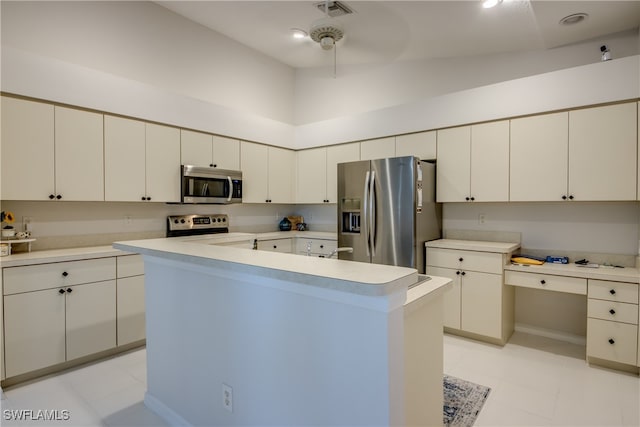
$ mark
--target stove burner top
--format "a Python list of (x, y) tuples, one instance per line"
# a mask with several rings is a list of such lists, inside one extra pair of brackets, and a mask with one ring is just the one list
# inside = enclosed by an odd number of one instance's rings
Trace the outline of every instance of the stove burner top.
[(214, 214), (210, 215), (176, 215), (168, 216), (167, 221), (167, 237), (190, 236), (207, 234), (228, 233), (229, 222), (227, 214)]

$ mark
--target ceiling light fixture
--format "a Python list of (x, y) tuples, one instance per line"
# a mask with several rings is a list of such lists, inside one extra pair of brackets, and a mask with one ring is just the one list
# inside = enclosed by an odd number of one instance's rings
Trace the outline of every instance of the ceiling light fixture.
[(492, 8), (496, 6), (502, 2), (502, 0), (482, 0), (482, 7), (485, 8)]
[(577, 13), (566, 16), (559, 21), (559, 24), (564, 25), (571, 25), (576, 24), (583, 21), (587, 19), (589, 15), (586, 13)]
[(291, 28), (291, 30), (293, 38), (298, 39), (302, 39), (308, 36), (308, 33), (305, 31), (301, 29), (297, 28)]

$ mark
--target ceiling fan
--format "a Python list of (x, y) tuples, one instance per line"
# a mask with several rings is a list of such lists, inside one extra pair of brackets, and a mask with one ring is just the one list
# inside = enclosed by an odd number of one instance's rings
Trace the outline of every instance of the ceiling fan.
[(337, 52), (337, 47), (336, 43), (344, 37), (344, 30), (340, 22), (332, 17), (353, 12), (345, 5), (337, 1), (333, 1), (325, 0), (324, 4), (320, 3), (316, 4), (318, 8), (324, 7), (325, 16), (313, 22), (309, 31), (309, 35), (312, 40), (320, 44), (323, 50), (334, 50), (334, 79), (336, 76)]

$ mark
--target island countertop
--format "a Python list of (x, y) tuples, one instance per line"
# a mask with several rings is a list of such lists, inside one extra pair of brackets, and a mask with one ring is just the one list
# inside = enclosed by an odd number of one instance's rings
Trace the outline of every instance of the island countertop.
[(257, 274), (276, 279), (287, 280), (322, 288), (333, 289), (355, 294), (374, 296), (387, 295), (407, 288), (418, 280), (418, 275), (415, 269), (332, 259), (309, 257), (291, 254), (249, 250), (243, 248), (225, 247), (213, 245), (205, 245), (194, 242), (163, 238), (132, 241), (116, 242), (112, 246), (117, 249), (180, 262), (188, 262), (205, 267), (222, 267), (228, 270)]

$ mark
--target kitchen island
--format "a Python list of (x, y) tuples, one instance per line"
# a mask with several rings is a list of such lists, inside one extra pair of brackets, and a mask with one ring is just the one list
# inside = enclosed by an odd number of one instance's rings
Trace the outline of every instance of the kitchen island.
[(440, 424), (442, 420), (442, 293), (451, 281), (435, 277), (407, 290), (419, 280), (416, 270), (412, 269), (192, 243), (171, 239), (153, 239), (114, 243), (114, 248), (143, 254), (145, 264), (145, 288), (147, 327), (147, 388), (145, 404), (174, 425), (373, 425)]

